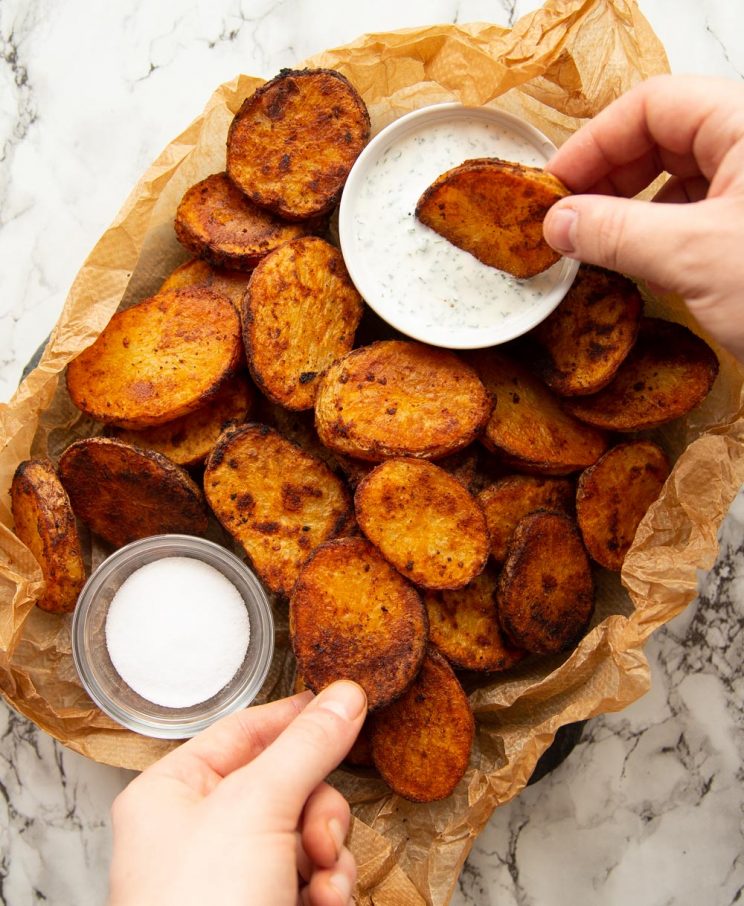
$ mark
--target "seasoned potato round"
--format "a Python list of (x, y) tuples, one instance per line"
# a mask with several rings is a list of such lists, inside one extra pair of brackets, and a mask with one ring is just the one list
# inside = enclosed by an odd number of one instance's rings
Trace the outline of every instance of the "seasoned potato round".
[(338, 452), (369, 461), (379, 461), (394, 456), (409, 456), (427, 459), (439, 458), (467, 446), (478, 434), (488, 418), (490, 403), (484, 387), (473, 370), (451, 352), (413, 342), (390, 340), (357, 349), (329, 368), (319, 385), (315, 409), (318, 434), (325, 445)]
[(609, 384), (597, 393), (587, 397), (567, 399), (565, 405), (569, 412), (585, 423), (609, 430), (624, 432), (653, 428), (686, 414), (707, 396), (718, 373), (719, 364), (715, 354), (705, 342), (680, 324), (653, 318), (643, 318), (635, 345)]
[(364, 533), (399, 571), (413, 582), (427, 588), (462, 588), (482, 571), (488, 558), (489, 542), (485, 517), (480, 507), (459, 480), (433, 464), (416, 460), (394, 459), (381, 464), (359, 483), (355, 496), (357, 522)]
[(621, 444), (611, 449), (593, 466), (582, 473), (579, 480), (576, 501), (577, 520), (588, 552), (597, 563), (611, 570), (620, 570), (640, 522), (651, 504), (657, 499), (670, 470), (666, 456), (659, 446), (652, 442), (643, 440)]
[(243, 547), (260, 577), (272, 591), (286, 595), (291, 591), (303, 565), (316, 547), (344, 528), (351, 511), (349, 494), (343, 483), (323, 462), (307, 453), (266, 425), (248, 424), (225, 431), (207, 460), (204, 477), (204, 487), (208, 503), (223, 526)]
[(557, 200), (571, 193), (555, 176), (539, 169), (494, 158), (471, 159), (439, 176), (426, 190), (417, 203), (416, 217), (456, 246), (470, 253), (484, 263), (508, 272), (520, 278), (531, 277), (545, 270), (560, 259), (560, 255), (549, 246), (543, 237), (542, 226), (547, 211)]
[(529, 513), (542, 509), (570, 513), (573, 507), (575, 492), (573, 482), (567, 479), (555, 479), (524, 475), (512, 475), (500, 479), (489, 485), (476, 496), (485, 514), (491, 543), (491, 554), (497, 563), (503, 562), (507, 555), (508, 545), (519, 520)]
[(113, 438), (93, 437), (74, 442), (62, 454), (59, 464), (60, 479), (70, 498), (75, 514), (87, 524), (93, 532), (114, 546), (119, 547), (138, 539), (164, 533), (205, 534), (207, 527), (207, 515), (201, 491), (184, 470), (159, 453), (141, 449)]
[(546, 352), (546, 360), (540, 364), (541, 375), (550, 388), (559, 394), (568, 396), (594, 394), (610, 381), (632, 348), (637, 335), (643, 308), (643, 302), (637, 286), (628, 278), (601, 268), (582, 265), (573, 284), (560, 305), (530, 334)]
[(366, 106), (356, 90), (344, 76), (332, 70), (316, 69), (299, 71), (285, 71), (262, 86), (243, 102), (230, 127), (227, 143), (227, 171), (231, 178), (254, 203), (290, 220), (299, 220), (329, 212), (338, 200), (349, 170), (369, 139), (370, 121)]
[(37, 603), (42, 610), (58, 613), (72, 612), (85, 580), (85, 571), (75, 519), (69, 498), (57, 475), (51, 462), (47, 460), (27, 460), (20, 463), (13, 477), (10, 492), (15, 534), (30, 550), (41, 568), (46, 587)]
[(550, 475), (565, 475), (593, 464), (607, 448), (607, 440), (604, 434), (583, 424), (564, 411), (559, 401), (545, 385), (525, 367), (503, 352), (491, 349), (471, 354), (470, 358), (489, 392), (496, 401), (481, 440), (487, 448), (499, 454), (506, 463), (523, 470)]
[(177, 209), (174, 225), (177, 238), (185, 248), (215, 265), (240, 270), (252, 270), (261, 258), (285, 242), (318, 231), (323, 225), (315, 220), (304, 223), (288, 223), (252, 203), (230, 180), (224, 172), (210, 176), (191, 187), (184, 195)]
[(497, 604), (499, 620), (503, 629), (514, 644), (536, 654), (558, 653), (574, 644), (590, 619), (594, 605), (594, 587), (590, 564), (575, 523), (566, 514), (538, 512), (524, 517), (518, 524), (509, 547), (509, 553), (500, 576), (497, 592)]
[(367, 540), (359, 538), (343, 538), (321, 545), (302, 570), (290, 598), (290, 628), (293, 648), (304, 682), (316, 692), (338, 679), (353, 679), (365, 689), (370, 709), (376, 709), (397, 699), (410, 684), (420, 668), (426, 648), (427, 630), (426, 614), (417, 591), (391, 567)]
[(352, 349), (355, 331), (362, 314), (363, 303), (348, 274), (340, 251), (318, 237), (306, 237), (289, 242), (268, 255), (256, 268), (251, 278), (243, 308), (244, 340), (250, 371), (257, 384), (269, 398), (287, 408), (295, 410), (311, 409), (314, 403), (320, 374)]
[(225, 296), (230, 300), (240, 315), (244, 295), (250, 279), (250, 272), (214, 267), (202, 259), (194, 258), (177, 267), (165, 280), (160, 288), (160, 292), (172, 289), (179, 289), (189, 286), (202, 286), (208, 288)]
[(478, 671), (500, 671), (508, 669), (520, 661), (525, 653), (515, 647), (505, 638), (498, 621), (494, 597), (497, 580), (496, 572), (488, 568), (462, 589), (445, 591), (425, 591), (424, 600), (428, 615), (430, 629), (429, 640), (447, 660), (456, 668)]
[(467, 697), (452, 669), (437, 651), (430, 648), (420, 672), (407, 692), (395, 702), (372, 717), (372, 754), (375, 765), (383, 778), (395, 793), (415, 802), (429, 802), (445, 798), (452, 793), (467, 769), (474, 736), (474, 717)]
[(253, 392), (247, 378), (242, 375), (235, 375), (224, 383), (216, 393), (210, 403), (176, 420), (154, 427), (137, 430), (129, 430), (114, 427), (111, 432), (115, 437), (139, 447), (158, 451), (180, 466), (191, 468), (200, 465), (214, 446), (222, 432), (227, 428), (245, 421), (252, 403)]
[(159, 294), (115, 315), (95, 342), (72, 361), (67, 368), (67, 387), (74, 404), (95, 420), (131, 428), (139, 428), (162, 424), (185, 415), (210, 402), (224, 381), (238, 368), (243, 354), (239, 319), (235, 309), (225, 297), (205, 288), (190, 287)]

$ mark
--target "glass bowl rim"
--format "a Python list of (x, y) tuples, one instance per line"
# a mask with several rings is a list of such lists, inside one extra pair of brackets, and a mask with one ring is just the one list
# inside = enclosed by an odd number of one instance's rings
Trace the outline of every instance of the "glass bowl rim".
[[(109, 717), (121, 726), (144, 736), (163, 739), (185, 739), (195, 735), (221, 718), (250, 704), (261, 689), (271, 666), (275, 645), (273, 615), (270, 600), (252, 569), (233, 553), (215, 542), (196, 536), (172, 533), (151, 536), (131, 542), (110, 554), (91, 573), (81, 591), (72, 617), (71, 636), (73, 661), (81, 684), (94, 703)], [(261, 625), (263, 643), (258, 655), (257, 665), (242, 689), (215, 712), (205, 717), (193, 717), (186, 719), (155, 717), (147, 721), (135, 718), (100, 686), (89, 667), (89, 659), (84, 652), (83, 633), (91, 608), (108, 577), (116, 566), (137, 559), (139, 555), (158, 545), (166, 549), (157, 559), (163, 559), (169, 556), (189, 556), (214, 566), (209, 559), (197, 555), (206, 551), (215, 559), (222, 562), (236, 576), (240, 577), (252, 594)], [(166, 552), (169, 547), (173, 549), (173, 553)]]

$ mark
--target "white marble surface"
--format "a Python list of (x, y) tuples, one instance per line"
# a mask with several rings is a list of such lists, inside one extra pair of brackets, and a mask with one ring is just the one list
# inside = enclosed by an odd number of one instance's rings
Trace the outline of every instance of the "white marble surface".
[[(241, 71), (267, 77), (319, 50), (349, 41), (361, 33), (435, 22), (489, 20), (507, 25), (539, 4), (533, 0), (419, 0), (352, 3), (335, 0), (201, 0), (188, 4), (181, 1), (1, 0), (0, 17), (0, 400), (9, 397), (28, 358), (53, 326), (74, 273), (142, 171), (161, 149), (201, 108), (214, 86)], [(744, 501), (741, 497), (724, 527), (722, 557), (704, 583), (700, 599), (648, 644), (654, 683), (650, 694), (623, 713), (592, 720), (580, 746), (561, 768), (497, 812), (472, 852), (453, 902), (458, 906), (557, 906), (702, 904), (717, 906), (739, 902), (744, 888), (741, 769), (744, 748), (742, 612), (744, 608)], [(0, 703), (0, 903), (15, 906), (43, 902), (64, 906), (92, 906), (104, 902), (109, 848), (108, 806), (129, 775), (71, 754)], [(673, 70), (744, 77), (744, 3), (740, 0), (641, 0), (641, 7), (667, 46)]]

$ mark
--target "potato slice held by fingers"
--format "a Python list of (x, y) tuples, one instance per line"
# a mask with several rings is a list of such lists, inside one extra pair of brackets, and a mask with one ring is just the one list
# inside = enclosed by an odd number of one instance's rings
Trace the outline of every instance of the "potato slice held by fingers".
[(669, 462), (660, 447), (653, 442), (642, 440), (621, 444), (611, 449), (593, 466), (583, 472), (579, 479), (576, 502), (577, 519), (588, 553), (598, 563), (610, 570), (620, 570), (639, 524), (650, 506), (658, 497), (670, 471)]
[(199, 258), (194, 258), (177, 267), (165, 280), (160, 288), (160, 292), (171, 289), (179, 289), (188, 286), (203, 286), (223, 295), (230, 299), (236, 310), (240, 314), (243, 300), (250, 278), (250, 271), (240, 271), (214, 267), (204, 260)]
[(126, 310), (116, 313), (96, 341), (70, 363), (67, 370), (67, 387), (74, 404), (94, 420), (134, 429), (163, 424), (187, 414), (210, 402), (223, 384), (238, 368), (243, 357), (239, 318), (233, 306), (224, 296), (202, 287), (189, 287), (158, 294)]
[(467, 585), (459, 590), (439, 591), (427, 590), (424, 594), (424, 601), (428, 614), (430, 630), (429, 640), (454, 668), (477, 671), (500, 671), (508, 669), (517, 663), (525, 656), (525, 652), (513, 646), (505, 637), (498, 622), (494, 597), (497, 581), (497, 573), (488, 568)]
[(262, 260), (253, 273), (243, 305), (243, 333), (249, 368), (256, 383), (271, 400), (289, 409), (300, 410), (313, 408), (320, 375), (331, 365), (350, 351), (353, 345), (355, 331), (362, 314), (363, 302), (348, 274), (340, 251), (318, 237), (307, 237), (286, 243)]
[(33, 459), (21, 462), (14, 474), (10, 492), (15, 535), (29, 548), (41, 568), (46, 588), (37, 602), (41, 609), (56, 613), (65, 613), (73, 611), (85, 579), (85, 569), (75, 519), (69, 498), (50, 461)]
[(574, 644), (588, 623), (594, 608), (594, 586), (589, 560), (575, 523), (570, 517), (560, 513), (538, 512), (524, 517), (519, 523), (510, 544), (508, 556), (499, 579), (497, 594), (497, 605), (500, 624), (513, 644), (535, 654), (547, 654), (562, 651)]
[(563, 396), (591, 395), (608, 384), (630, 351), (636, 339), (643, 309), (643, 302), (637, 286), (628, 278), (601, 268), (582, 265), (573, 284), (562, 302), (530, 335), (544, 350), (545, 358), (539, 365), (540, 374), (551, 389)]
[(334, 451), (364, 460), (378, 461), (395, 456), (408, 456), (426, 459), (441, 458), (468, 445), (480, 432), (488, 417), (491, 406), (485, 389), (472, 368), (451, 352), (413, 342), (388, 340), (357, 349), (329, 368), (320, 382), (315, 406), (316, 426), (322, 442)]
[(527, 475), (511, 475), (497, 480), (478, 493), (477, 499), (485, 514), (491, 543), (491, 553), (496, 563), (501, 563), (506, 559), (509, 542), (520, 519), (532, 512), (542, 509), (570, 513), (573, 509), (575, 494), (574, 484), (570, 479), (549, 478)]
[(417, 218), (456, 246), (470, 253), (483, 263), (500, 269), (520, 278), (532, 277), (556, 263), (562, 257), (550, 247), (543, 237), (542, 226), (546, 213), (555, 202), (571, 193), (556, 177), (540, 169), (494, 158), (471, 159), (439, 176), (420, 198), (415, 209)]
[(223, 526), (243, 547), (259, 576), (273, 592), (289, 595), (302, 567), (316, 547), (343, 529), (351, 513), (351, 501), (344, 484), (322, 461), (310, 455), (269, 427), (257, 424), (248, 424), (225, 431), (207, 460), (204, 477), (204, 487), (208, 503)]
[(686, 414), (703, 401), (711, 389), (718, 373), (719, 365), (716, 355), (702, 339), (680, 324), (653, 318), (643, 318), (635, 345), (608, 385), (591, 396), (564, 400), (566, 409), (582, 422), (604, 429), (621, 432), (636, 431), (653, 428)]
[(254, 393), (245, 375), (236, 375), (225, 382), (207, 405), (175, 420), (158, 426), (136, 430), (130, 430), (113, 427), (111, 435), (139, 447), (158, 451), (180, 466), (191, 468), (198, 466), (204, 461), (224, 430), (245, 421), (252, 403)]
[(214, 265), (239, 270), (252, 270), (265, 255), (287, 241), (316, 232), (324, 227), (324, 223), (314, 220), (303, 223), (289, 223), (278, 218), (270, 212), (256, 206), (232, 183), (225, 173), (218, 173), (210, 176), (188, 189), (178, 206), (174, 226), (177, 238), (185, 248)]
[(365, 104), (352, 84), (340, 73), (326, 69), (307, 69), (300, 71), (286, 70), (262, 86), (243, 102), (230, 127), (227, 142), (227, 172), (238, 187), (256, 204), (290, 220), (301, 220), (329, 212), (337, 201), (352, 165), (368, 141), (370, 130), (370, 120)]
[(526, 367), (511, 356), (494, 348), (470, 354), (469, 360), (473, 365), (496, 402), (481, 439), (486, 447), (499, 455), (504, 463), (523, 470), (545, 475), (566, 475), (592, 465), (607, 448), (607, 440), (603, 432), (583, 424), (564, 411), (561, 403), (545, 385)]
[(431, 463), (409, 459), (394, 459), (381, 464), (359, 483), (355, 495), (356, 516), (361, 530), (377, 546), (388, 561), (410, 580), (423, 587), (437, 589), (462, 588), (484, 569), (488, 555), (489, 543), (485, 517), (477, 503), (458, 479)]
[(70, 498), (75, 514), (87, 524), (93, 532), (114, 546), (120, 547), (132, 541), (158, 534), (178, 533), (201, 535), (207, 530), (207, 515), (202, 492), (184, 470), (159, 453), (141, 449), (113, 438), (94, 437), (74, 442), (63, 452), (59, 464), (60, 478)]
[(420, 668), (426, 648), (427, 628), (426, 613), (417, 591), (389, 565), (371, 543), (361, 537), (332, 540), (320, 546), (301, 571), (290, 598), (290, 632), (299, 670), (306, 684), (316, 692), (338, 679), (353, 679), (365, 689), (370, 709), (376, 709), (395, 700), (408, 688)]
[(448, 663), (436, 650), (430, 648), (420, 672), (407, 692), (397, 701), (372, 716), (372, 754), (375, 765), (383, 778), (395, 793), (414, 802), (432, 802), (449, 796), (465, 774), (470, 758), (475, 728), (474, 717), (466, 694)]

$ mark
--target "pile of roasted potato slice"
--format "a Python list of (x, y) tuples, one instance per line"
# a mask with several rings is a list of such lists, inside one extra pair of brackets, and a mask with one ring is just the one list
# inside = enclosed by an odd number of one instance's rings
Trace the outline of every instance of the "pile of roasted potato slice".
[[(176, 236), (196, 258), (174, 270), (155, 295), (114, 316), (99, 338), (67, 367), (67, 386), (75, 406), (104, 426), (104, 435), (75, 441), (57, 464), (33, 460), (20, 464), (11, 489), (16, 531), (42, 565), (47, 588), (38, 605), (56, 613), (72, 611), (85, 576), (75, 516), (112, 547), (160, 532), (204, 533), (210, 511), (243, 551), (266, 588), (288, 604), (298, 686), (319, 690), (338, 678), (354, 678), (367, 692), (371, 715), (347, 762), (375, 768), (394, 791), (414, 801), (429, 801), (449, 795), (466, 771), (474, 733), (473, 713), (455, 671), (509, 671), (526, 658), (569, 650), (588, 629), (594, 608), (594, 569), (619, 570), (640, 521), (670, 472), (666, 455), (652, 439), (628, 436), (683, 415), (703, 400), (717, 375), (717, 359), (704, 342), (680, 325), (642, 317), (642, 300), (632, 281), (586, 266), (557, 310), (525, 340), (464, 355), (407, 341), (372, 316), (350, 280), (340, 251), (327, 240), (327, 223), (351, 167), (369, 137), (368, 111), (351, 83), (332, 70), (285, 71), (245, 101), (228, 132), (226, 172), (211, 175), (186, 191), (175, 216)], [(486, 245), (469, 208), (466, 221), (446, 223), (463, 247)], [(479, 160), (457, 173), (487, 185), (492, 166)], [(499, 167), (503, 179), (519, 187), (520, 167)], [(530, 186), (556, 190), (530, 173)], [(509, 204), (501, 185), (497, 204)]]

